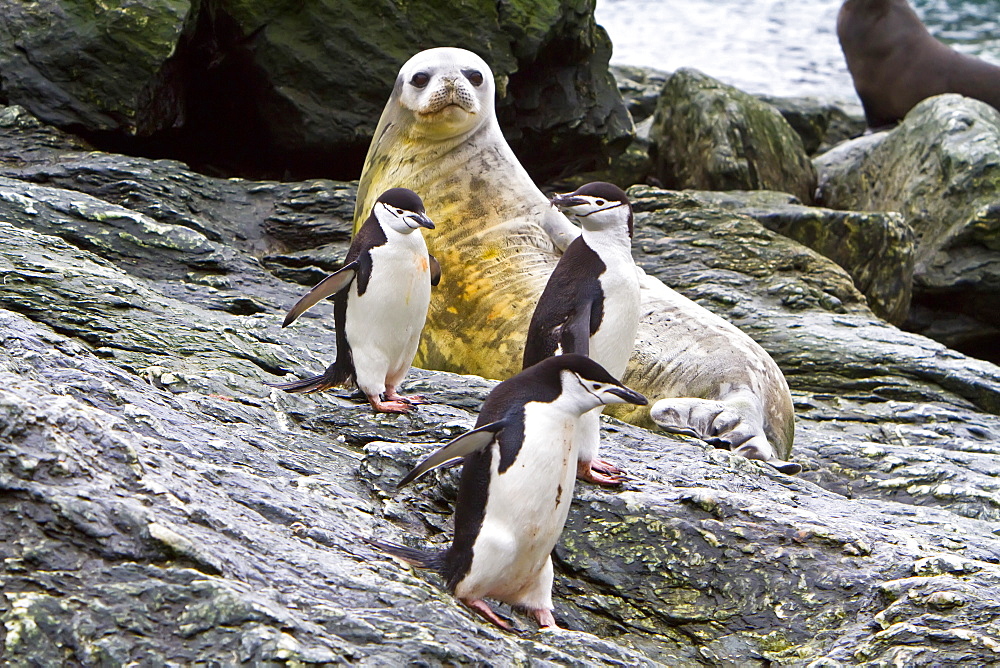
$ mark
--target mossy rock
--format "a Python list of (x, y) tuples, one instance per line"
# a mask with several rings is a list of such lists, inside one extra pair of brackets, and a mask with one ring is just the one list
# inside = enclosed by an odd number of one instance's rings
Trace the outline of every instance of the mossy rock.
[(685, 68), (674, 73), (664, 85), (658, 101), (651, 134), (655, 173), (665, 187), (677, 189), (718, 190), (777, 190), (793, 194), (805, 203), (811, 203), (816, 181), (815, 172), (803, 147), (802, 140), (777, 110), (756, 98), (694, 70)]
[[(941, 319), (963, 316), (982, 323), (981, 329), (994, 330), (1000, 325), (1000, 112), (979, 101), (953, 94), (930, 98), (915, 106), (896, 129), (851, 141), (814, 159), (820, 176), (820, 192), (824, 204), (838, 209), (899, 211), (917, 235), (914, 256), (914, 302), (941, 314)], [(992, 338), (994, 351), (998, 339)]]

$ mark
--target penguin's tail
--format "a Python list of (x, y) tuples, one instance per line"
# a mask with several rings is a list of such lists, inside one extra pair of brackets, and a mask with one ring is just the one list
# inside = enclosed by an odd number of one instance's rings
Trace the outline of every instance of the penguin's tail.
[(440, 571), (444, 563), (445, 551), (423, 549), (410, 547), (370, 538), (361, 538), (364, 542), (383, 552), (396, 557), (416, 567)]
[(266, 385), (292, 393), (309, 393), (322, 391), (347, 384), (350, 380), (350, 374), (340, 372), (335, 363), (322, 374), (286, 383), (266, 383)]

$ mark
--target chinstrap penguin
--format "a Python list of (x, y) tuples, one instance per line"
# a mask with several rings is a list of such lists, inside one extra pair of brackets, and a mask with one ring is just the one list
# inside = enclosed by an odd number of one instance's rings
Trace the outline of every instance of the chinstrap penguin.
[(550, 555), (563, 528), (573, 494), (577, 454), (577, 431), (582, 415), (598, 406), (614, 403), (647, 404), (646, 398), (621, 384), (597, 363), (583, 355), (569, 354), (547, 358), (495, 387), (484, 403), (474, 428), (433, 453), (401, 480), (400, 487), (437, 467), (464, 460), (455, 511), (455, 534), (451, 547), (438, 551), (413, 548), (371, 539), (366, 542), (414, 565), (437, 570), (458, 599), (500, 628), (511, 628), (482, 599), (489, 597), (529, 611), (541, 627), (555, 627), (551, 594), (554, 573)]
[(292, 307), (281, 326), (286, 327), (313, 305), (334, 294), (337, 358), (323, 374), (296, 381), (271, 386), (291, 392), (315, 392), (346, 384), (356, 385), (366, 396), (376, 412), (408, 413), (423, 399), (418, 396), (403, 397), (396, 391), (412, 364), (426, 318), (431, 288), (440, 279), (440, 267), (428, 253), (420, 228), (434, 229), (434, 224), (426, 215), (421, 199), (412, 190), (394, 187), (384, 192), (375, 203), (370, 214), (353, 239), (342, 268), (319, 283)]
[[(615, 185), (603, 182), (586, 184), (574, 192), (553, 197), (552, 204), (581, 226), (583, 232), (567, 248), (550, 276), (536, 306), (529, 325), (522, 366), (528, 367), (549, 356), (566, 353), (586, 354), (619, 379), (624, 372), (633, 349), (640, 316), (640, 292), (638, 275), (631, 253), (633, 215), (627, 195)], [(611, 463), (598, 458), (601, 406), (584, 415), (580, 432), (578, 478), (601, 484), (618, 484), (620, 470)]]

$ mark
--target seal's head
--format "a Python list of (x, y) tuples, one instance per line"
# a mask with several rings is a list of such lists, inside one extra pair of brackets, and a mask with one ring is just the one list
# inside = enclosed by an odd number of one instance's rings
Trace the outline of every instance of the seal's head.
[(403, 65), (397, 78), (393, 95), (401, 107), (411, 113), (413, 118), (413, 132), (427, 138), (447, 138), (467, 133), (479, 128), (493, 116), (493, 103), (495, 92), (495, 83), (489, 66), (476, 54), (460, 48), (442, 47), (421, 51)]

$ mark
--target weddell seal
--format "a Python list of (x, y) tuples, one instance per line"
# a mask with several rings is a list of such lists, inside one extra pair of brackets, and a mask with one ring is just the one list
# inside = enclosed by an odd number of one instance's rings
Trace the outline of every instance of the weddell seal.
[(403, 397), (396, 391), (411, 366), (426, 317), (431, 288), (441, 278), (436, 261), (429, 255), (420, 230), (435, 228), (427, 216), (421, 199), (412, 190), (394, 187), (382, 194), (373, 205), (369, 216), (353, 239), (343, 266), (315, 286), (290, 309), (282, 325), (286, 327), (312, 306), (333, 294), (337, 358), (324, 373), (296, 381), (268, 385), (290, 392), (316, 392), (340, 385), (356, 385), (365, 395), (376, 412), (408, 413), (423, 400), (418, 396)]
[(440, 466), (460, 460), (464, 461), (455, 508), (454, 537), (451, 547), (438, 552), (370, 539), (365, 541), (418, 567), (431, 568), (443, 575), (448, 588), (465, 604), (494, 624), (506, 629), (511, 627), (482, 600), (486, 596), (527, 610), (542, 627), (554, 627), (552, 596), (553, 570), (551, 555), (564, 526), (573, 496), (581, 415), (602, 405), (626, 402), (645, 405), (647, 399), (621, 384), (596, 362), (580, 354), (566, 354), (544, 360), (496, 386), (486, 398), (474, 428), (433, 453), (399, 482), (399, 487)]
[[(503, 138), (494, 110), (495, 82), (489, 66), (478, 56), (460, 48), (435, 48), (418, 53), (402, 66), (371, 143), (360, 180), (355, 215), (356, 230), (381, 191), (399, 185), (421, 193), (438, 226), (426, 236), (429, 249), (437, 257), (448, 280), (434, 294), (415, 363), (423, 367), (504, 379), (518, 373), (531, 314), (561, 253), (581, 233), (536, 187)], [(784, 466), (792, 445), (794, 427), (791, 395), (783, 375), (767, 353), (740, 330), (640, 271), (640, 322), (630, 363), (621, 381), (653, 399), (669, 400), (659, 413), (661, 426), (739, 448), (750, 457)], [(652, 426), (647, 410), (635, 408), (615, 413), (630, 422)]]
[(935, 39), (929, 32), (906, 0), (846, 0), (839, 11), (837, 22), (837, 33), (856, 91), (862, 102), (868, 126), (877, 128), (897, 123), (922, 99), (945, 93), (957, 93), (983, 101), (1000, 110), (1000, 67), (957, 52)]

